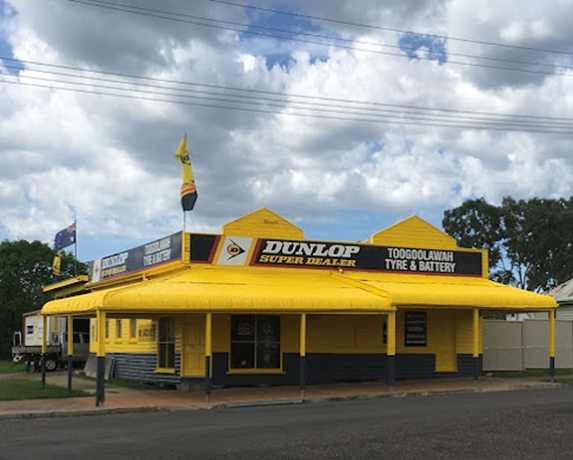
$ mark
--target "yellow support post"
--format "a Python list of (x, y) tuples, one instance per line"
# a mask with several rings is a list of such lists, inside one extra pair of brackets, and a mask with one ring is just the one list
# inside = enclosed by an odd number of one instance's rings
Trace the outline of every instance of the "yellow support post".
[(556, 310), (554, 309), (549, 312), (549, 344), (550, 366), (550, 371), (551, 381), (555, 380), (554, 379), (555, 373), (555, 320)]
[(307, 317), (306, 313), (302, 313), (300, 319), (300, 358), (299, 356), (300, 364), (300, 384), (301, 398), (305, 398), (306, 376), (306, 335)]
[(42, 332), (41, 367), (41, 380), (42, 388), (45, 388), (46, 382), (46, 369), (47, 347), (47, 338), (48, 334), (47, 325), (48, 321), (47, 320), (47, 316), (43, 315), (42, 318), (43, 332)]
[(97, 310), (96, 314), (97, 330), (97, 356), (96, 360), (97, 362), (96, 385), (96, 406), (103, 406), (105, 399), (105, 337), (106, 313), (101, 310)]
[(473, 378), (474, 382), (477, 382), (479, 377), (479, 342), (480, 324), (479, 309), (475, 308), (473, 311), (473, 320), (472, 324), (473, 342)]
[(393, 386), (395, 382), (395, 370), (396, 348), (396, 312), (389, 312), (387, 319), (387, 353), (388, 367), (387, 382), (389, 386)]
[(73, 362), (73, 339), (74, 335), (73, 322), (73, 316), (69, 315), (67, 319), (67, 343), (68, 365), (67, 363), (68, 369), (68, 394), (71, 395), (72, 393), (72, 384)]
[(68, 326), (67, 337), (67, 348), (68, 356), (73, 356), (73, 336), (74, 332), (73, 325), (73, 316), (69, 315), (67, 319)]
[(206, 319), (205, 323), (206, 331), (205, 338), (206, 336), (205, 351), (205, 386), (206, 402), (209, 403), (210, 401), (211, 385), (211, 368), (212, 346), (212, 313), (206, 313)]

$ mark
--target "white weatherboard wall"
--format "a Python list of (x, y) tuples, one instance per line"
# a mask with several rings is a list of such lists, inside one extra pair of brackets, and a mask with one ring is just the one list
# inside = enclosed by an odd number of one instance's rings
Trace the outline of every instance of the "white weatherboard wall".
[[(521, 321), (483, 320), (483, 343), (484, 347), (483, 360), (483, 371), (506, 371), (549, 368), (549, 321), (545, 319), (533, 319)], [(565, 320), (557, 320), (555, 326), (556, 368), (573, 368), (573, 321)]]

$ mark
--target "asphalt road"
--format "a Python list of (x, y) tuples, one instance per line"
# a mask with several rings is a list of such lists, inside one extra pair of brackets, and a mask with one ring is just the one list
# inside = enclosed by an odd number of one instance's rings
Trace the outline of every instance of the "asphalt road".
[(0, 421), (0, 459), (76, 460), (107, 459), (111, 460), (246, 459), (391, 459), (417, 460), (438, 459), (573, 459), (573, 387), (565, 386), (555, 389), (533, 390), (493, 393), (473, 393), (317, 403), (300, 405), (240, 408), (205, 411), (133, 414), (38, 420)]

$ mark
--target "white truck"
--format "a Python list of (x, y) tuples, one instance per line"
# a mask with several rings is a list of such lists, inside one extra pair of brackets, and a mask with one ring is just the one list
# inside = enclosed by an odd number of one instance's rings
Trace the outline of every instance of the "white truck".
[[(44, 333), (43, 326), (43, 318), (38, 310), (23, 314), (23, 330), (15, 332), (13, 336), (12, 357), (14, 362), (24, 362), (28, 364), (27, 369), (39, 369), (41, 364), (42, 346)], [(67, 330), (66, 318), (48, 318), (47, 325), (47, 342), (46, 371), (55, 371), (59, 366), (68, 363)], [(82, 363), (86, 361), (89, 354), (89, 319), (75, 319), (73, 335), (73, 363)]]

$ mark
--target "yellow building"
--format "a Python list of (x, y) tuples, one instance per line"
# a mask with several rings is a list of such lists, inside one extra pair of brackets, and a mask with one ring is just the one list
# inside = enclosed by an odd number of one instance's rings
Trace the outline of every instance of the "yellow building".
[(481, 316), (511, 311), (554, 311), (557, 305), (553, 298), (489, 282), (486, 250), (458, 248), (454, 239), (414, 215), (370, 237), (368, 243), (305, 241), (302, 229), (264, 208), (223, 226), (221, 235), (178, 233), (143, 246), (94, 261), (91, 265), (90, 281), (81, 287), (86, 293), (51, 301), (42, 310), (43, 315), (91, 317), (91, 346), (100, 367), (98, 404), (103, 402), (103, 356), (114, 357), (116, 377), (143, 381), (179, 384), (205, 381), (208, 395), (211, 385), (285, 384), (300, 385), (365, 380), (385, 380), (392, 385), (395, 379), (469, 375), (476, 378), (481, 370)]

